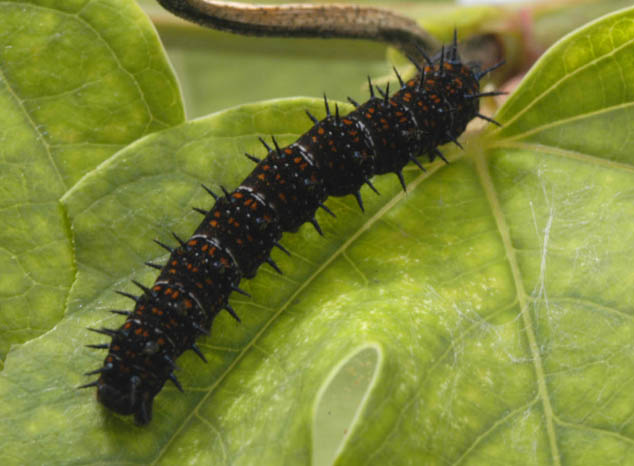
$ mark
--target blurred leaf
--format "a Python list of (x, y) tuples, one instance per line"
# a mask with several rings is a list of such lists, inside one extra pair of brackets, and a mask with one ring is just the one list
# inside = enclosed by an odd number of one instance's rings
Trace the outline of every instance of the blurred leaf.
[(0, 359), (4, 358), (11, 344), (24, 342), (50, 329), (62, 316), (68, 291), (74, 279), (73, 249), (68, 223), (58, 204), (59, 197), (80, 178), (122, 147), (148, 133), (171, 126), (184, 120), (178, 87), (152, 26), (135, 4), (124, 0), (92, 2), (85, 0), (4, 1), (0, 6), (0, 143), (1, 183), (0, 266), (3, 275), (0, 287)]
[(634, 371), (634, 304), (632, 260), (634, 201), (634, 154), (628, 150), (634, 98), (634, 8), (599, 19), (556, 45), (534, 69), (498, 115), (505, 128), (464, 136), (465, 152), (450, 152), (452, 164), (433, 163), (426, 174), (407, 167), (408, 194), (402, 194), (394, 175), (376, 179), (380, 197), (364, 189), (365, 215), (350, 198), (328, 200), (338, 219), (317, 215), (327, 237), (321, 239), (309, 224), (282, 240), (293, 256), (273, 255), (285, 274), (282, 278), (263, 267), (254, 280), (243, 282), (252, 299), (232, 295), (231, 302), (244, 321), (240, 326), (224, 313), (215, 321), (212, 336), (201, 340), (208, 366), (189, 353), (178, 359), (185, 395), (167, 386), (155, 400), (155, 419), (144, 429), (101, 408), (90, 394), (70, 389), (86, 380), (80, 374), (101, 364), (103, 356), (81, 346), (101, 340), (83, 329), (87, 326), (118, 326), (122, 319), (100, 311), (129, 305), (112, 290), (131, 290), (130, 277), (149, 284), (156, 274), (141, 263), (166, 259), (149, 240), (154, 237), (167, 241), (170, 229), (186, 237), (200, 220), (189, 208), (213, 203), (198, 184), (236, 186), (251, 168), (241, 152), (263, 153), (255, 137), (274, 134), (285, 144), (309, 128), (304, 109), (322, 115), (319, 100), (294, 99), (246, 105), (147, 136), (125, 148), (88, 175), (62, 198), (75, 236), (77, 279), (69, 300), (68, 317), (47, 334), (11, 352), (0, 380), (1, 460), (2, 464), (81, 463), (306, 464), (313, 459), (327, 464), (338, 454), (338, 464), (560, 464), (564, 465), (631, 464), (634, 453), (634, 394), (629, 388)]

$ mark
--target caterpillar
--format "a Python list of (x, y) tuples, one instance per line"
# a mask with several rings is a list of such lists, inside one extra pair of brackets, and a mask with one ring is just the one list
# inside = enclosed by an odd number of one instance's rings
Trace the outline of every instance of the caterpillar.
[(228, 302), (232, 292), (249, 295), (239, 287), (240, 279), (253, 277), (264, 262), (282, 273), (269, 254), (274, 246), (288, 253), (279, 242), (284, 232), (295, 232), (307, 221), (322, 235), (321, 229), (314, 216), (318, 208), (333, 214), (324, 203), (329, 196), (355, 195), (360, 208), (364, 210), (360, 189), (365, 184), (376, 191), (370, 179), (375, 175), (395, 173), (405, 190), (402, 168), (410, 162), (425, 170), (417, 157), (427, 155), (430, 161), (440, 158), (447, 161), (437, 147), (450, 141), (460, 146), (457, 139), (474, 117), (498, 123), (479, 113), (479, 98), (501, 94), (497, 92), (480, 92), (479, 80), (504, 62), (481, 71), (478, 65), (466, 65), (458, 56), (456, 33), (452, 43), (432, 58), (421, 52), (423, 63), (410, 58), (418, 72), (405, 82), (394, 67), (400, 87), (393, 95), (368, 81), (371, 96), (363, 105), (349, 99), (356, 109), (342, 116), (336, 104), (333, 113), (324, 95), (326, 117), (320, 121), (307, 111), (313, 126), (290, 145), (282, 147), (272, 138), (273, 148), (260, 138), (267, 152), (263, 159), (246, 154), (257, 165), (235, 190), (218, 195), (205, 187), (216, 203), (209, 211), (197, 209), (205, 217), (189, 239), (183, 240), (175, 236), (179, 244), (174, 248), (156, 241), (171, 254), (165, 266), (146, 263), (161, 272), (151, 288), (134, 281), (143, 293), (139, 296), (117, 292), (135, 301), (133, 311), (111, 310), (127, 318), (119, 329), (88, 329), (111, 338), (111, 342), (87, 346), (108, 351), (103, 366), (85, 375), (99, 375), (97, 379), (78, 388), (96, 387), (98, 401), (111, 410), (124, 415), (134, 415), (136, 424), (145, 425), (151, 420), (153, 400), (168, 380), (184, 391), (174, 373), (176, 359), (185, 351), (192, 350), (206, 363), (205, 357), (196, 345), (196, 338), (209, 334), (214, 318), (224, 309), (239, 322), (239, 317)]

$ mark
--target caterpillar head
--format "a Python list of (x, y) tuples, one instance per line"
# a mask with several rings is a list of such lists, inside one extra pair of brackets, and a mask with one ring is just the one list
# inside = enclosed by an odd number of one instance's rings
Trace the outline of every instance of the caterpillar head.
[(97, 383), (97, 397), (98, 401), (108, 408), (120, 414), (127, 415), (134, 414), (135, 422), (139, 425), (145, 425), (152, 419), (152, 402), (154, 395), (147, 390), (143, 390), (143, 383), (141, 377), (134, 375), (130, 377), (126, 383), (109, 383), (106, 375), (102, 374)]

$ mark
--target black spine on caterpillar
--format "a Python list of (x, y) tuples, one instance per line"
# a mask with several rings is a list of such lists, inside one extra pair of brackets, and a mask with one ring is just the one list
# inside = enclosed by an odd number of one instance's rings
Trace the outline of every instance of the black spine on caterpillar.
[(402, 84), (399, 90), (390, 97), (388, 88), (377, 97), (370, 82), (371, 98), (346, 116), (340, 116), (338, 108), (331, 109), (325, 99), (327, 117), (320, 121), (309, 115), (315, 125), (290, 146), (280, 148), (275, 141), (272, 149), (263, 141), (268, 153), (259, 163), (236, 190), (221, 197), (214, 195), (216, 203), (190, 238), (173, 249), (161, 244), (171, 254), (165, 267), (148, 264), (162, 270), (151, 289), (138, 284), (144, 293), (138, 297), (122, 293), (135, 301), (134, 311), (112, 311), (128, 317), (119, 329), (100, 329), (94, 330), (112, 338), (112, 343), (88, 346), (109, 350), (104, 365), (90, 374), (99, 374), (99, 379), (81, 387), (97, 387), (97, 398), (102, 404), (121, 414), (134, 414), (137, 424), (148, 424), (152, 415), (152, 401), (168, 379), (183, 390), (174, 374), (175, 360), (189, 348), (205, 359), (194, 343), (198, 336), (209, 333), (214, 318), (223, 308), (240, 320), (227, 302), (232, 291), (242, 292), (238, 287), (241, 278), (252, 278), (261, 264), (267, 262), (279, 272), (269, 253), (286, 231), (293, 232), (306, 222), (311, 222), (321, 234), (314, 214), (328, 196), (356, 195), (361, 208), (360, 188), (376, 174), (395, 173), (405, 188), (401, 173), (404, 166), (411, 160), (422, 168), (416, 157), (427, 154), (432, 161), (437, 156), (444, 158), (436, 146), (455, 140), (474, 117), (488, 118), (479, 115), (478, 97), (497, 93), (479, 94), (479, 79), (490, 70), (477, 71), (460, 62), (455, 42), (423, 66), (416, 64), (419, 74)]

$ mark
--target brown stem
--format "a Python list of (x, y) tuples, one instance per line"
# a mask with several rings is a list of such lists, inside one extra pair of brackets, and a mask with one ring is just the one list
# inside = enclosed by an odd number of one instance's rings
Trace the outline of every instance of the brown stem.
[(408, 54), (420, 57), (417, 46), (429, 52), (436, 51), (439, 47), (439, 43), (413, 20), (383, 9), (341, 4), (315, 5), (310, 4), (256, 5), (208, 0), (157, 0), (161, 5), (174, 14), (207, 27), (245, 35), (323, 38), (356, 38), (373, 40), (391, 44)]

